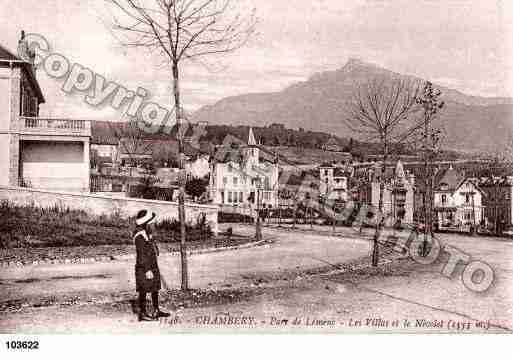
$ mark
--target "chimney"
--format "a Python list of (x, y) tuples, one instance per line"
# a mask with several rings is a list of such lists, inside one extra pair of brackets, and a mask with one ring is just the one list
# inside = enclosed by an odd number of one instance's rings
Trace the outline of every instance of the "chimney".
[(20, 39), (18, 42), (18, 56), (23, 60), (31, 64), (33, 68), (32, 69), (34, 70), (35, 55), (35, 51), (29, 48), (28, 42), (27, 41), (25, 37), (25, 32), (23, 29), (21, 32)]

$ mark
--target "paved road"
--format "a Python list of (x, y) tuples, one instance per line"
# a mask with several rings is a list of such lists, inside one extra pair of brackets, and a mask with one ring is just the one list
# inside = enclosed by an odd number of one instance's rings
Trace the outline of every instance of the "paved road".
[[(319, 276), (297, 280), (247, 301), (221, 306), (180, 310), (176, 313), (188, 324), (177, 326), (137, 323), (134, 315), (127, 310), (118, 310), (94, 305), (84, 306), (55, 307), (28, 309), (14, 313), (5, 313), (0, 321), (0, 331), (7, 332), (106, 332), (141, 332), (186, 331), (194, 327), (195, 318), (202, 315), (210, 316), (220, 312), (241, 313), (267, 321), (266, 325), (246, 329), (252, 332), (271, 329), (285, 332), (310, 330), (333, 331), (411, 331), (411, 329), (385, 327), (349, 326), (356, 321), (365, 322), (369, 319), (388, 321), (409, 320), (414, 326), (417, 320), (444, 321), (444, 328), (413, 328), (414, 331), (441, 332), (467, 332), (447, 327), (450, 319), (453, 323), (473, 323), (472, 331), (513, 331), (513, 242), (491, 238), (450, 235), (439, 235), (442, 242), (457, 247), (476, 259), (488, 262), (495, 271), (496, 281), (492, 288), (484, 293), (472, 293), (461, 283), (459, 272), (451, 279), (439, 274), (443, 264), (426, 266), (399, 262), (393, 271), (383, 274), (364, 275), (357, 277)], [(317, 257), (334, 263), (368, 254), (370, 250), (369, 240), (352, 238), (355, 233), (341, 227), (340, 232), (346, 231), (351, 238), (334, 238), (324, 234), (289, 232), (278, 229), (264, 229), (264, 235), (276, 236), (276, 242), (268, 248), (261, 247), (229, 252), (196, 256), (191, 259), (192, 272), (191, 281), (194, 286), (235, 282), (245, 274), (284, 270), (298, 266), (304, 268), (320, 266)], [(20, 269), (1, 273), (0, 295), (8, 298), (87, 289), (89, 292), (122, 289), (133, 289), (131, 262), (114, 262), (89, 265), (52, 266), (46, 268)], [(334, 320), (339, 324), (335, 327), (269, 326), (270, 316)], [(165, 258), (163, 268), (174, 277), (173, 284), (177, 284), (176, 258)], [(493, 324), (490, 329), (484, 330), (475, 326), (476, 321)], [(193, 330), (229, 330), (230, 328), (201, 326)], [(250, 233), (251, 228), (234, 226), (235, 231)], [(66, 275), (83, 276), (84, 278), (54, 278)], [(24, 279), (33, 279), (32, 283), (15, 283)], [(106, 276), (91, 279), (91, 275)], [(235, 328), (238, 332), (246, 328)]]
[[(370, 246), (369, 240), (352, 238), (332, 238), (322, 235), (286, 232), (264, 227), (264, 238), (272, 238), (274, 242), (270, 245), (223, 252), (195, 255), (190, 257), (190, 285), (197, 288), (226, 283), (236, 283), (244, 275), (262, 272), (271, 272), (288, 269), (317, 267), (324, 265), (316, 258), (321, 258), (329, 262), (338, 263), (357, 258), (369, 254)], [(18, 267), (3, 269), (0, 273), (0, 301), (33, 298), (54, 295), (80, 293), (94, 294), (135, 290), (133, 260), (82, 264), (67, 264)], [(179, 256), (163, 255), (159, 260), (161, 272), (170, 286), (179, 287)], [(249, 234), (255, 230), (248, 226), (233, 226), (236, 233)]]
[[(513, 332), (513, 241), (500, 238), (462, 235), (456, 234), (437, 234), (441, 245), (449, 245), (469, 255), (471, 259), (486, 262), (493, 270), (495, 278), (491, 287), (486, 292), (476, 293), (466, 288), (460, 277), (465, 266), (458, 266), (450, 279), (440, 273), (447, 262), (445, 257), (436, 265), (415, 265), (404, 268), (404, 272), (397, 275), (381, 276), (371, 276), (362, 281), (355, 287), (342, 281), (343, 293), (324, 295), (318, 300), (319, 290), (305, 291), (273, 303), (273, 310), (294, 315), (308, 315), (308, 312), (300, 313), (291, 313), (286, 309), (293, 307), (293, 303), (305, 302), (316, 308), (316, 315), (322, 317), (355, 318), (363, 319), (370, 318), (400, 319), (407, 318), (415, 323), (415, 319), (438, 320), (445, 320), (446, 325), (449, 319), (462, 322), (489, 321), (495, 325), (492, 329)], [(354, 230), (347, 228), (338, 228), (339, 235), (354, 235)], [(458, 330), (443, 328), (452, 333)], [(305, 231), (310, 226), (304, 226)], [(360, 330), (370, 330), (364, 327)]]

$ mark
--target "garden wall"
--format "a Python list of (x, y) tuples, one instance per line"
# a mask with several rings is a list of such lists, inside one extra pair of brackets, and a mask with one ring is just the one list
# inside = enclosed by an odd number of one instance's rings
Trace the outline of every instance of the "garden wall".
[[(166, 218), (170, 219), (174, 218), (178, 219), (178, 204), (174, 202), (110, 196), (105, 196), (94, 194), (63, 192), (26, 188), (0, 186), (0, 200), (6, 200), (19, 205), (33, 205), (37, 207), (51, 207), (58, 206), (62, 208), (66, 208), (82, 210), (95, 215), (110, 214), (117, 212), (124, 217), (134, 217), (139, 210), (146, 209), (153, 211), (158, 215), (158, 219), (162, 219)], [(186, 203), (186, 216), (187, 220), (195, 224), (199, 214), (204, 213), (214, 233), (218, 234), (218, 207), (216, 206)]]

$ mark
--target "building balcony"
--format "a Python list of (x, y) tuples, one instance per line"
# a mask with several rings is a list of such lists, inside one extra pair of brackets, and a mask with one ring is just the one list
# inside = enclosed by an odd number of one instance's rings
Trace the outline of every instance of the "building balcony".
[(91, 137), (91, 123), (89, 120), (71, 119), (58, 119), (34, 117), (20, 117), (19, 128), (20, 134), (47, 136), (66, 136)]

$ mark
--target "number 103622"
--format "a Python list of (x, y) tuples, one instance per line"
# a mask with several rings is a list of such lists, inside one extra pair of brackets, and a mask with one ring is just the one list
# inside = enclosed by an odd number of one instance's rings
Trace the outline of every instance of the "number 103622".
[(37, 341), (17, 341), (11, 340), (13, 341), (6, 341), (6, 346), (8, 350), (30, 350), (39, 349), (39, 342)]

